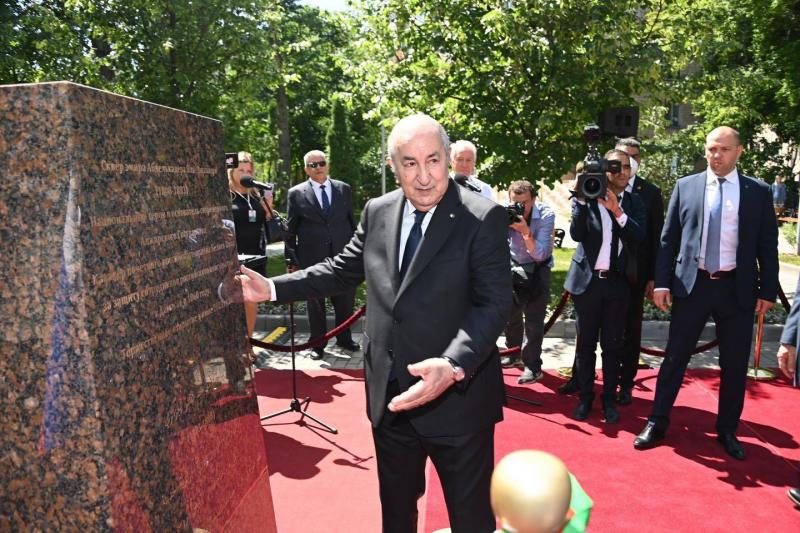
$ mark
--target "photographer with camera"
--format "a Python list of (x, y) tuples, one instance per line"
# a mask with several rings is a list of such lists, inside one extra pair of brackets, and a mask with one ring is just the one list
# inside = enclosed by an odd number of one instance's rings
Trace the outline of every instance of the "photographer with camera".
[[(608, 423), (618, 423), (619, 414), (616, 408), (616, 393), (626, 314), (630, 295), (629, 279), (635, 276), (636, 263), (635, 248), (645, 237), (644, 207), (640, 198), (625, 191), (630, 175), (630, 157), (624, 152), (616, 149), (607, 152), (604, 159), (599, 158), (594, 139), (589, 138), (590, 151), (584, 162), (584, 172), (579, 174), (575, 184), (570, 235), (578, 244), (563, 287), (572, 294), (577, 317), (576, 376), (580, 399), (572, 415), (575, 420), (584, 420), (588, 417), (594, 398), (595, 350), (599, 338), (602, 350), (603, 388), (602, 398), (604, 419)], [(604, 194), (593, 197), (594, 191), (604, 190)]]
[[(242, 178), (253, 176), (254, 166), (252, 154), (242, 151), (235, 154), (227, 154), (226, 159), (227, 173), (237, 248), (237, 254), (258, 255), (265, 255), (266, 247), (265, 222), (271, 218), (272, 196), (272, 191), (265, 191), (264, 196), (255, 187), (247, 187), (241, 183)], [(245, 303), (245, 311), (248, 337), (252, 336), (255, 325), (258, 303)], [(266, 261), (258, 273), (266, 274)]]
[[(541, 352), (544, 333), (544, 320), (550, 293), (550, 273), (553, 262), (552, 254), (555, 213), (547, 204), (536, 201), (537, 195), (533, 185), (525, 180), (512, 182), (509, 188), (509, 198), (512, 203), (507, 208), (509, 219), (508, 242), (510, 250), (513, 287), (513, 300), (511, 314), (505, 329), (506, 347), (522, 346), (520, 353), (502, 357), (500, 364), (504, 367), (524, 366), (523, 372), (518, 379), (519, 384), (534, 383), (542, 378), (542, 365)], [(523, 319), (524, 323), (525, 344), (523, 346)]]

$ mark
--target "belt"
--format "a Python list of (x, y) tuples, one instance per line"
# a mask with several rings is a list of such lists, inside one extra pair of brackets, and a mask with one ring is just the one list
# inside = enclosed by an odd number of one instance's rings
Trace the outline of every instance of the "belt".
[(707, 279), (713, 280), (726, 279), (724, 278), (734, 277), (736, 273), (736, 269), (725, 271), (719, 271), (712, 273), (702, 269), (698, 269), (698, 273), (702, 275)]
[(607, 279), (620, 276), (620, 274), (612, 270), (594, 270), (593, 273), (594, 276), (599, 279)]

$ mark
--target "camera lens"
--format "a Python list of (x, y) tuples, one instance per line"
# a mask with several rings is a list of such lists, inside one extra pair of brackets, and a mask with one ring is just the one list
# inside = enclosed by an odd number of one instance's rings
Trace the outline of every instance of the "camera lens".
[(601, 188), (601, 184), (599, 179), (595, 178), (587, 178), (583, 185), (583, 192), (586, 197), (592, 198), (598, 196), (600, 192)]

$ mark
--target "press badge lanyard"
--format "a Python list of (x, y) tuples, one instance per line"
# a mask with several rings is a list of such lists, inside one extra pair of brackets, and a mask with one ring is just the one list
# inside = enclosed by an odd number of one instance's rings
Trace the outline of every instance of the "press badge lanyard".
[(250, 223), (256, 222), (256, 210), (253, 209), (250, 201), (250, 197), (249, 192), (246, 196), (237, 191), (233, 190), (234, 193), (239, 196), (247, 202), (249, 210), (248, 211), (248, 219)]

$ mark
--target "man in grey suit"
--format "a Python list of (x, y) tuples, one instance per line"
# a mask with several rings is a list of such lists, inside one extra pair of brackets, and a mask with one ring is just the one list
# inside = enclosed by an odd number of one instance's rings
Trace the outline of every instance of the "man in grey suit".
[(391, 163), (401, 188), (366, 203), (357, 232), (341, 254), (309, 268), (269, 280), (244, 268), (239, 278), (245, 300), (290, 300), (319, 297), (352, 288), (366, 279), (368, 300), (364, 351), (368, 416), (372, 423), (378, 468), (383, 526), (385, 532), (414, 532), (417, 525), (417, 499), (424, 493), (426, 459), (430, 456), (441, 480), (453, 532), (492, 532), (495, 527), (489, 492), (494, 456), (494, 425), (503, 418), (504, 388), (496, 341), (508, 319), (512, 295), (509, 248), (506, 241), (507, 217), (505, 209), (491, 201), (463, 189), (447, 177), (448, 139), (442, 127), (427, 115), (413, 115), (399, 121), (388, 138)]
[[(781, 345), (778, 351), (777, 356), (780, 369), (792, 382), (795, 387), (800, 387), (800, 375), (798, 375), (798, 368), (797, 349), (800, 332), (800, 278), (799, 278), (795, 294), (790, 312), (786, 320), (781, 340)], [(800, 488), (794, 487), (787, 491), (788, 496), (795, 506), (800, 507)]]
[(672, 303), (672, 316), (665, 356), (658, 375), (654, 404), (646, 426), (634, 441), (634, 448), (641, 449), (652, 447), (665, 436), (671, 410), (680, 388), (689, 359), (708, 318), (714, 317), (719, 344), (721, 379), (716, 427), (717, 439), (730, 456), (743, 461), (746, 453), (735, 435), (744, 403), (746, 377), (751, 345), (754, 313), (763, 314), (775, 303), (778, 284), (777, 222), (768, 185), (738, 172), (737, 163), (743, 149), (738, 132), (730, 127), (718, 127), (706, 137), (705, 151), (708, 167), (706, 171), (679, 179), (672, 193), (662, 234), (655, 272), (654, 303), (665, 312)]
[[(348, 184), (330, 178), (325, 153), (315, 149), (304, 156), (304, 170), (310, 179), (289, 189), (287, 217), (290, 236), (285, 241), (285, 255), (290, 264), (290, 271), (310, 266), (340, 253), (354, 233), (356, 227), (353, 210), (351, 189)], [(327, 329), (324, 297), (307, 300), (307, 312), (311, 339), (323, 337)], [(355, 288), (331, 296), (337, 327), (353, 313)], [(347, 329), (338, 334), (336, 345), (348, 351), (356, 351), (361, 348), (353, 341), (351, 331)], [(311, 359), (321, 359), (324, 355), (324, 345), (313, 349)]]

